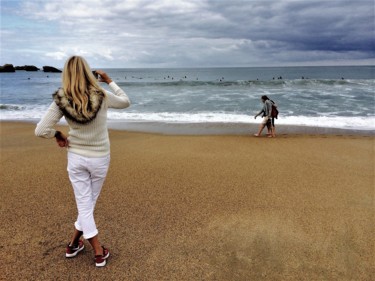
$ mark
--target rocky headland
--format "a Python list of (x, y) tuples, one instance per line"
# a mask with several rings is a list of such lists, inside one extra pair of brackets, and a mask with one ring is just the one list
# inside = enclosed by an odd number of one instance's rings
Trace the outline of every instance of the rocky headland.
[(54, 67), (50, 66), (43, 66), (43, 71), (46, 72), (53, 72), (58, 73), (62, 72), (62, 71)]
[(0, 66), (0, 72), (15, 72), (15, 69), (13, 65), (11, 64), (6, 64), (2, 66)]
[(37, 67), (33, 65), (27, 65), (23, 66), (16, 66), (14, 67), (16, 71), (17, 70), (33, 71), (37, 71), (41, 70)]
[[(38, 71), (41, 69), (33, 65), (15, 66), (12, 65), (14, 64), (5, 64), (2, 66), (0, 66), (0, 72), (14, 72), (19, 70), (28, 71)], [(61, 70), (51, 66), (43, 66), (43, 71), (46, 72), (51, 72), (58, 73), (62, 72)]]

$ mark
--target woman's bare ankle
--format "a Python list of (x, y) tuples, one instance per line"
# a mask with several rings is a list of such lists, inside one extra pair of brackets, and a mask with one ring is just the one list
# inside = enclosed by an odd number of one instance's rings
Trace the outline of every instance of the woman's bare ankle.
[(96, 252), (98, 251), (95, 251), (95, 256), (101, 256), (105, 253), (103, 253), (103, 249), (104, 248), (100, 247), (100, 251)]
[(93, 237), (89, 239), (88, 238), (89, 243), (90, 243), (94, 250), (94, 252), (96, 256), (103, 255), (103, 248), (100, 243), (98, 237), (98, 235), (97, 235)]

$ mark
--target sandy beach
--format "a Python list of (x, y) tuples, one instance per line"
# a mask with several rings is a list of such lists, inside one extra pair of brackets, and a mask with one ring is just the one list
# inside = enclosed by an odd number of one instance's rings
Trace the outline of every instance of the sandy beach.
[[(66, 151), (57, 147), (54, 141), (34, 137), (35, 125), (30, 123), (0, 122), (1, 145), (0, 232), (1, 245), (0, 280), (375, 280), (375, 265), (374, 136), (348, 135), (282, 135), (275, 139), (257, 138), (250, 136), (194, 136), (150, 134), (111, 130), (111, 164), (109, 173), (97, 205), (95, 217), (102, 243), (110, 249), (111, 255), (107, 267), (100, 269), (95, 268), (90, 244), (85, 240), (86, 249), (74, 259), (64, 258), (65, 247), (70, 237), (76, 215), (76, 205), (66, 170)], [(66, 133), (67, 127), (59, 127)]]

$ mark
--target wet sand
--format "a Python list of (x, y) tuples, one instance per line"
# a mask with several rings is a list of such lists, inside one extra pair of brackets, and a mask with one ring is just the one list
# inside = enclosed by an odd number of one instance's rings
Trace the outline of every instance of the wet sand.
[(246, 136), (179, 136), (110, 131), (111, 145), (111, 164), (109, 173), (98, 202), (95, 215), (101, 242), (111, 250), (111, 256), (106, 268), (95, 269), (91, 246), (85, 241), (86, 249), (74, 259), (64, 258), (65, 247), (70, 237), (76, 215), (76, 207), (66, 170), (66, 151), (57, 147), (54, 141), (37, 138), (33, 132), (36, 125), (24, 123), (1, 122), (0, 217), (1, 225), (0, 234), (2, 255), (0, 280), (374, 280), (375, 268), (374, 137), (355, 135), (282, 135), (275, 139)]

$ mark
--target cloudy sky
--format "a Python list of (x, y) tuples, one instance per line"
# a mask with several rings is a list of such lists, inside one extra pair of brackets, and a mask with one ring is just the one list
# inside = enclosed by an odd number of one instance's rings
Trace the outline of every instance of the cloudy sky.
[(74, 54), (85, 56), (92, 67), (201, 67), (224, 66), (280, 66), (303, 65), (352, 65), (375, 64), (374, 0), (196, 0), (43, 0), (1, 0), (1, 53), (0, 64), (11, 63), (15, 65), (33, 64), (37, 66), (50, 65), (62, 67), (67, 57)]

